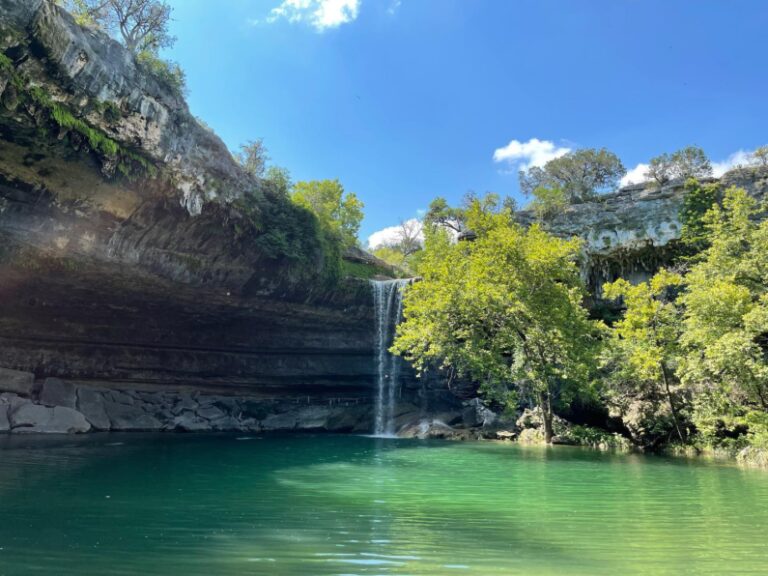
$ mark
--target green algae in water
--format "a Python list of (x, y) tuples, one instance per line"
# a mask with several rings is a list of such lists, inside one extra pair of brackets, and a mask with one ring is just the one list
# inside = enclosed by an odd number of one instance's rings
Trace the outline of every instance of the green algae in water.
[(568, 447), (544, 448), (476, 443), (442, 443), (335, 436), (270, 437), (266, 436), (110, 435), (71, 438), (0, 438), (0, 576), (35, 574), (86, 575), (416, 574), (427, 575), (682, 575), (765, 574), (768, 563), (768, 473), (680, 459), (608, 454)]

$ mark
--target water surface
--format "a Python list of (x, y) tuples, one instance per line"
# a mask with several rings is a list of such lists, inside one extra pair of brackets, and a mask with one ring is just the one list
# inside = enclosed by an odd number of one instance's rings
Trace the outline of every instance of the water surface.
[(221, 435), (106, 435), (59, 438), (0, 438), (0, 576), (37, 574), (74, 575), (351, 575), (355, 574), (474, 575), (680, 575), (767, 574), (768, 568), (768, 473), (679, 459), (601, 453), (574, 448), (532, 448), (484, 443), (450, 443), (335, 436), (272, 437)]

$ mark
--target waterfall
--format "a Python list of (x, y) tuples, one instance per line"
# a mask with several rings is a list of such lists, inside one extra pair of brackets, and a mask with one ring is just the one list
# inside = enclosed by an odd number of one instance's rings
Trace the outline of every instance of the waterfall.
[(393, 341), (396, 327), (400, 320), (402, 313), (402, 300), (403, 288), (411, 281), (407, 280), (389, 280), (385, 281), (371, 281), (373, 294), (376, 336), (377, 386), (374, 435), (379, 436), (394, 436), (394, 410), (396, 398), (399, 392), (399, 376), (401, 361), (398, 357), (390, 354), (388, 350)]

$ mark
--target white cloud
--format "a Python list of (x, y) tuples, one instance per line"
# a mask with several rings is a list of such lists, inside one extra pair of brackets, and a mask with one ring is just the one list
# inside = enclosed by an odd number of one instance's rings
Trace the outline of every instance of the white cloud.
[(572, 150), (567, 147), (559, 147), (550, 141), (533, 138), (525, 142), (521, 142), (517, 140), (512, 140), (505, 146), (494, 151), (493, 160), (498, 163), (506, 163), (513, 166), (516, 166), (518, 170), (525, 170), (534, 166), (541, 167), (551, 160), (564, 155)]
[(318, 32), (337, 27), (355, 20), (358, 16), (361, 0), (283, 0), (280, 5), (272, 9), (266, 20), (269, 24), (284, 19), (291, 23), (307, 23), (314, 27)]
[(394, 15), (398, 10), (402, 4), (402, 0), (392, 0), (389, 7), (387, 11), (390, 15)]
[(648, 181), (648, 179), (645, 175), (649, 168), (649, 165), (644, 163), (639, 163), (634, 169), (629, 170), (625, 176), (620, 179), (620, 187), (628, 186), (634, 184), (639, 184)]
[[(391, 226), (375, 232), (368, 237), (368, 248), (372, 250), (397, 243), (401, 238), (402, 225), (395, 226)], [(420, 220), (413, 218), (403, 224), (419, 229), (418, 238), (422, 243), (424, 239)]]
[(726, 172), (739, 166), (746, 166), (750, 164), (751, 160), (751, 152), (740, 150), (733, 153), (724, 160), (719, 162), (712, 162), (713, 176), (718, 177), (722, 176)]

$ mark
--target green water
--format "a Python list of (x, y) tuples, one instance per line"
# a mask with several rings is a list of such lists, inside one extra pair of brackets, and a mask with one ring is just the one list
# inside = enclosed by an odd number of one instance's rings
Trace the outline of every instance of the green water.
[(334, 436), (260, 437), (169, 435), (97, 435), (77, 438), (5, 438), (0, 440), (0, 575), (313, 575), (391, 574), (556, 575), (739, 575), (768, 573), (768, 473), (682, 460), (607, 454), (573, 448), (531, 448), (483, 443), (444, 443)]

